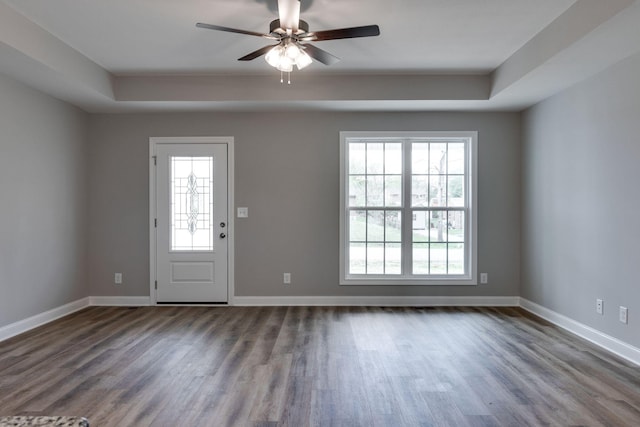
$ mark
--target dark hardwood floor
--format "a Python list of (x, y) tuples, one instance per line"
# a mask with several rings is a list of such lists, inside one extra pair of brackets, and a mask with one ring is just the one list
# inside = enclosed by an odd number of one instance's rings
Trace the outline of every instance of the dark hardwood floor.
[(92, 307), (0, 343), (0, 415), (79, 415), (89, 417), (92, 427), (113, 426), (508, 426), (640, 426), (640, 368), (517, 309), (464, 308), (278, 307), (156, 307), (132, 308)]

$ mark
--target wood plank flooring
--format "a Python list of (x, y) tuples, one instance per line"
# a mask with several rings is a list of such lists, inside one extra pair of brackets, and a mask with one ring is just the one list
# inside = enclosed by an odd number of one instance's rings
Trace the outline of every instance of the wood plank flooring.
[(19, 336), (0, 343), (0, 415), (76, 415), (89, 417), (92, 426), (542, 426), (640, 426), (640, 369), (521, 310), (509, 308), (250, 307), (147, 307), (135, 308), (91, 307)]

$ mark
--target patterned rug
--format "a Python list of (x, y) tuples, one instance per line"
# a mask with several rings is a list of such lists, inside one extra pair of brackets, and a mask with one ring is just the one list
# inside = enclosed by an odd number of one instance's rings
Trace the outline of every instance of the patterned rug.
[(9, 417), (0, 417), (0, 427), (16, 427), (29, 426), (52, 427), (89, 427), (89, 423), (87, 419), (82, 417), (50, 416), (11, 416)]

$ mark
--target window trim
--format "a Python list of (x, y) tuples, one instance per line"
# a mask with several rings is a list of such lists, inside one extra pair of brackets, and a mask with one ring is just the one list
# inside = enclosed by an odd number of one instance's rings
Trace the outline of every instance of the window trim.
[[(343, 131), (340, 134), (340, 178), (339, 265), (339, 285), (425, 285), (429, 286), (452, 285), (477, 285), (477, 222), (478, 210), (477, 199), (478, 175), (477, 171), (478, 131), (404, 131), (366, 132)], [(468, 157), (466, 175), (468, 192), (465, 196), (467, 200), (469, 214), (465, 216), (466, 225), (469, 229), (468, 238), (465, 242), (469, 266), (469, 270), (466, 275), (448, 276), (439, 275), (417, 276), (368, 275), (365, 279), (361, 275), (356, 278), (346, 275), (346, 259), (348, 252), (348, 237), (347, 232), (349, 217), (347, 194), (347, 140), (356, 138), (379, 139), (389, 138), (400, 139), (423, 138), (463, 138), (469, 140), (469, 149), (465, 152)], [(410, 198), (406, 194), (411, 190), (403, 187), (403, 205), (402, 210), (404, 214), (403, 223), (406, 224), (406, 217), (411, 213)], [(404, 155), (403, 180), (406, 174), (411, 174), (407, 150)], [(410, 232), (408, 228), (403, 225), (403, 244), (407, 244)]]

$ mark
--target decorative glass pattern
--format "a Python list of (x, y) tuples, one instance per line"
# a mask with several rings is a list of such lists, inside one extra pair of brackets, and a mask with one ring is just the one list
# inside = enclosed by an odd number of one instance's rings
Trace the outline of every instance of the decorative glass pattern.
[(199, 211), (198, 201), (197, 180), (196, 176), (192, 172), (187, 179), (187, 189), (186, 193), (187, 199), (186, 198), (187, 206), (187, 212), (188, 220), (187, 218), (188, 228), (189, 232), (193, 235), (197, 232), (197, 219)]
[(171, 251), (213, 251), (213, 220), (212, 216), (213, 210), (213, 157), (207, 156), (200, 157), (170, 157), (171, 179)]

